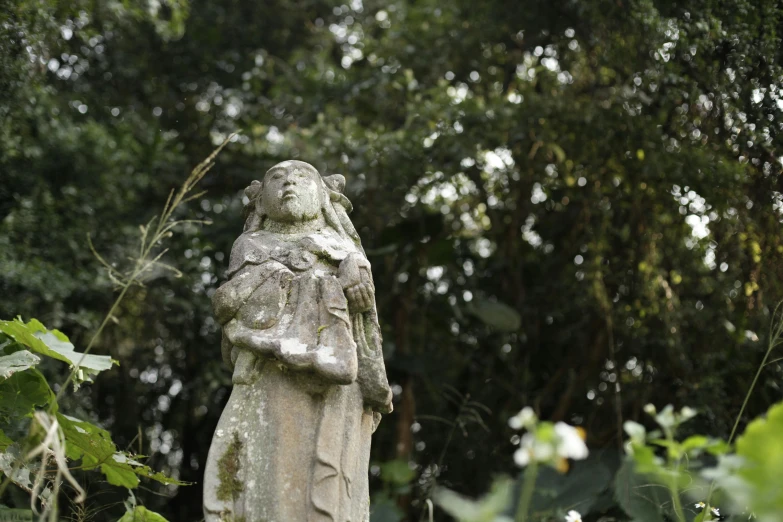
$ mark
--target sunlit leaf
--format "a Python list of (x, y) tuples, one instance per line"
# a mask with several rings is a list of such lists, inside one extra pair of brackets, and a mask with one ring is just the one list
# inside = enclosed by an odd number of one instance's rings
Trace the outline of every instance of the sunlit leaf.
[(69, 459), (76, 460), (81, 459), (83, 468), (88, 470), (99, 468), (111, 484), (132, 489), (138, 486), (140, 476), (146, 477), (165, 484), (174, 484), (181, 485), (185, 483), (156, 472), (127, 454), (118, 451), (108, 432), (88, 422), (58, 414), (58, 420), (63, 430), (66, 440), (66, 452)]
[(40, 358), (27, 350), (21, 350), (8, 355), (0, 356), (0, 379), (6, 379), (14, 374), (14, 373), (28, 369), (36, 365), (40, 362)]
[(12, 321), (0, 321), (0, 331), (12, 338), (18, 343), (24, 345), (34, 352), (65, 362), (73, 366), (77, 366), (86, 374), (77, 378), (77, 382), (88, 380), (99, 372), (110, 369), (115, 362), (110, 357), (90, 354), (86, 355), (76, 351), (65, 335), (56, 330), (48, 330), (38, 321), (34, 319), (24, 324), (19, 318)]

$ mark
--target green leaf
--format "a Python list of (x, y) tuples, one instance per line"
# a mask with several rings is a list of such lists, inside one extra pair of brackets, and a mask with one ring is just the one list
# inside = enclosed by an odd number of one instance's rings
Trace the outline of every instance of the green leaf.
[(118, 452), (108, 432), (90, 423), (60, 414), (57, 417), (66, 439), (66, 455), (73, 460), (82, 459), (82, 466), (86, 469), (94, 469), (99, 467), (111, 484), (132, 489), (139, 485), (139, 478), (133, 471), (130, 465), (125, 462), (118, 462), (113, 458)]
[(29, 491), (32, 487), (33, 483), (31, 477), (35, 473), (24, 463), (23, 454), (18, 445), (11, 445), (4, 452), (0, 452), (0, 472), (22, 488)]
[(6, 379), (15, 373), (32, 367), (36, 365), (40, 362), (40, 358), (27, 350), (21, 350), (8, 355), (0, 356), (0, 379)]
[(521, 316), (515, 309), (503, 303), (498, 301), (480, 298), (476, 298), (466, 306), (467, 311), (478, 318), (486, 324), (501, 331), (513, 332), (518, 330), (521, 326)]
[(665, 487), (650, 482), (645, 476), (636, 473), (634, 461), (626, 459), (615, 477), (615, 498), (626, 513), (636, 522), (665, 522), (663, 505), (672, 502)]
[(761, 520), (768, 518), (777, 520), (783, 511), (783, 497), (780, 493), (783, 489), (783, 439), (783, 401), (770, 408), (765, 418), (758, 418), (749, 423), (745, 431), (737, 440), (736, 453), (742, 459), (737, 474), (750, 488), (737, 488), (733, 491), (726, 492), (741, 494), (742, 498), (737, 499), (747, 503)]
[(29, 416), (38, 407), (44, 407), (54, 401), (55, 396), (44, 376), (32, 367), (24, 371), (15, 373), (5, 380), (0, 381), (0, 422), (8, 422), (13, 419)]
[[(634, 522), (665, 522), (669, 520), (677, 520), (673, 507), (672, 497), (668, 488), (662, 484), (652, 475), (639, 473), (637, 463), (631, 458), (626, 458), (616, 475), (614, 483), (615, 493), (615, 498), (625, 512), (631, 517)], [(691, 520), (697, 514), (689, 497), (702, 499), (706, 496), (709, 486), (693, 476), (682, 475), (678, 477), (680, 483), (680, 499), (686, 519)], [(686, 489), (688, 494), (687, 498), (682, 495)]]
[(697, 449), (702, 449), (708, 447), (712, 441), (708, 437), (701, 435), (693, 435), (684, 440), (681, 445), (683, 451), (688, 452)]
[(504, 520), (503, 513), (507, 511), (510, 505), (513, 481), (509, 479), (501, 479), (495, 481), (489, 493), (478, 500), (472, 500), (445, 488), (437, 489), (433, 498), (441, 508), (460, 522), (496, 522), (500, 520)]
[(137, 506), (131, 511), (127, 511), (118, 522), (169, 522), (161, 515), (151, 511), (142, 506)]
[(0, 452), (4, 452), (8, 449), (7, 448), (13, 444), (13, 441), (8, 437), (5, 434), (1, 429), (0, 431)]
[(553, 513), (560, 511), (576, 510), (584, 515), (589, 512), (593, 504), (599, 497), (601, 492), (610, 486), (613, 475), (609, 468), (603, 463), (601, 454), (591, 454), (587, 460), (575, 463), (573, 467), (566, 476), (550, 467), (541, 467), (536, 482), (535, 495), (533, 499), (532, 510), (535, 514)]
[(370, 522), (400, 522), (404, 520), (404, 514), (393, 500), (386, 495), (382, 494), (374, 495), (371, 506)]
[(16, 342), (29, 348), (35, 352), (67, 363), (73, 366), (77, 366), (84, 372), (77, 375), (77, 383), (87, 380), (102, 371), (110, 369), (112, 365), (118, 363), (107, 356), (85, 354), (75, 351), (74, 347), (63, 333), (56, 330), (48, 330), (38, 321), (33, 319), (26, 324), (17, 318), (12, 321), (0, 321), (0, 331), (13, 338)]
[(31, 522), (35, 521), (33, 511), (29, 509), (11, 509), (3, 507), (0, 507), (0, 522)]
[(398, 459), (382, 463), (380, 466), (382, 480), (397, 485), (404, 485), (409, 483), (416, 477), (416, 472), (410, 469), (407, 461)]
[(81, 459), (84, 469), (92, 469), (99, 468), (110, 484), (132, 489), (138, 486), (140, 475), (164, 484), (186, 485), (187, 483), (171, 478), (146, 466), (126, 453), (118, 451), (108, 432), (88, 422), (58, 414), (58, 419), (66, 439), (66, 454), (69, 459), (76, 460)]

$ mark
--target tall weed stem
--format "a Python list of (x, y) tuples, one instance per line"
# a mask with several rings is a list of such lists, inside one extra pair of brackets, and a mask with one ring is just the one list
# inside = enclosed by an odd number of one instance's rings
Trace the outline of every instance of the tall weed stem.
[(538, 473), (538, 463), (532, 458), (524, 474), (524, 478), (521, 490), (515, 518), (515, 522), (526, 522), (528, 515)]

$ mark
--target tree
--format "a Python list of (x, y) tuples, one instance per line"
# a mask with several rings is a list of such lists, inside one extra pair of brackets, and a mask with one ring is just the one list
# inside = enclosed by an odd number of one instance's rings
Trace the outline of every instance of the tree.
[[(232, 241), (241, 230), (241, 190), (279, 159), (301, 158), (330, 173), (345, 173), (356, 223), (374, 267), (390, 379), (399, 387), (395, 413), (383, 421), (373, 444), (376, 462), (414, 462), (416, 476), (383, 465), (377, 490), (402, 482), (416, 485), (410, 493), (394, 493), (400, 508), (417, 518), (433, 478), (466, 494), (479, 495), (497, 472), (513, 472), (507, 419), (524, 405), (534, 405), (543, 417), (584, 425), (590, 447), (617, 448), (623, 419), (640, 420), (645, 403), (689, 405), (703, 410), (691, 429), (726, 435), (760, 358), (770, 303), (781, 297), (780, 189), (779, 20), (783, 11), (775, 2), (697, 1), (487, 2), (274, 1), (270, 2), (163, 2), (154, 14), (114, 1), (10, 5), (2, 39), (3, 133), (0, 139), (0, 294), (0, 317), (35, 316), (67, 333), (78, 347), (112, 299), (110, 286), (84, 242), (86, 231), (111, 260), (122, 262), (137, 232), (179, 180), (233, 129), (244, 131), (205, 181), (206, 199), (190, 208), (214, 225), (190, 228), (176, 240), (167, 259), (184, 273), (179, 280), (162, 273), (128, 300), (96, 353), (113, 355), (122, 365), (75, 399), (111, 431), (119, 445), (141, 444), (153, 468), (167, 467), (179, 479), (196, 482), (230, 381), (218, 355), (219, 336), (208, 298), (221, 281)], [(200, 488), (168, 489), (171, 499), (148, 496), (144, 504), (174, 520), (196, 520), (200, 510)], [(773, 363), (747, 411), (750, 419), (778, 398), (779, 363)]]

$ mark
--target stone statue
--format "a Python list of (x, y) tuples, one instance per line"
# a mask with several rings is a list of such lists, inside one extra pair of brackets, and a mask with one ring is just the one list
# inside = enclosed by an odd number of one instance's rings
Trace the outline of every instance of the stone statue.
[(343, 194), (345, 180), (340, 174), (322, 177), (314, 167), (301, 161), (285, 161), (269, 169), (262, 182), (254, 181), (245, 191), (247, 197), (245, 229), (233, 245), (227, 275), (229, 280), (213, 294), (214, 312), (223, 329), (221, 352), (226, 363), (233, 368), (233, 390), (213, 436), (204, 476), (204, 509), (206, 522), (365, 522), (369, 520), (368, 471), (371, 437), (383, 413), (390, 413), (392, 394), (386, 377), (370, 266), (348, 214), (353, 206)]

